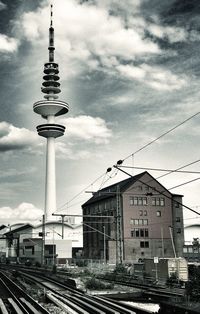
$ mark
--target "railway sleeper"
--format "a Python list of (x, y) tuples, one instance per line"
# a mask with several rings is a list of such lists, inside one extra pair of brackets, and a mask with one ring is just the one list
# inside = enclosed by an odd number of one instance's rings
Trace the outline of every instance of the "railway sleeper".
[(95, 299), (100, 300), (100, 302), (101, 302), (107, 306), (109, 306), (117, 309), (118, 311), (119, 309), (119, 313), (128, 314), (135, 314), (137, 313), (133, 310), (128, 309), (126, 308), (122, 305), (120, 305), (116, 300), (114, 304), (112, 301), (110, 301), (104, 297), (102, 297), (94, 296)]
[(90, 313), (95, 314), (106, 314), (108, 313), (108, 309), (106, 309), (105, 306), (103, 311), (102, 308), (99, 304), (96, 303), (96, 307), (95, 308), (94, 303), (92, 306), (91, 302), (87, 302), (89, 301), (86, 297), (86, 300), (81, 300), (82, 298), (74, 296), (70, 296), (70, 299), (84, 307), (84, 308), (89, 309), (90, 309)]
[(20, 308), (16, 302), (11, 298), (8, 298), (8, 302), (10, 303), (17, 314), (24, 314), (24, 313)]
[(31, 314), (41, 314), (41, 311), (36, 310), (32, 304), (24, 298), (20, 298), (20, 300), (24, 305), (29, 312)]
[(2, 300), (1, 298), (0, 301), (0, 310), (2, 314), (9, 314), (3, 301)]
[(47, 292), (46, 295), (47, 298), (50, 299), (50, 300), (64, 311), (66, 312), (64, 313), (75, 314), (88, 314), (90, 313), (86, 311), (72, 302), (66, 299), (64, 303), (61, 299), (61, 297), (59, 297), (50, 292)]
[(119, 314), (121, 313), (117, 311), (110, 308), (107, 307), (109, 306), (106, 306), (100, 302), (93, 299), (95, 298), (91, 297), (84, 296), (80, 296), (77, 298), (85, 300), (85, 303), (86, 301), (88, 305), (89, 303), (93, 305), (94, 307), (98, 307), (99, 309), (103, 311), (103, 313), (110, 314)]

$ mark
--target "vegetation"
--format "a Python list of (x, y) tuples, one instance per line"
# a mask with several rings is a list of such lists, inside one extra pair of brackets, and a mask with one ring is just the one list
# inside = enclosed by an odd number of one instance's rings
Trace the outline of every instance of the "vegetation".
[(124, 264), (117, 264), (114, 270), (114, 274), (115, 273), (119, 274), (120, 273), (124, 274), (127, 273), (127, 270)]
[(98, 280), (94, 277), (93, 277), (89, 279), (85, 282), (85, 285), (86, 289), (96, 290), (113, 289), (114, 285), (109, 283), (105, 283), (99, 280)]
[(186, 292), (187, 298), (188, 296), (191, 301), (199, 301), (200, 297), (200, 267), (192, 265), (190, 265), (189, 268), (189, 280), (186, 284)]
[(52, 268), (52, 273), (55, 274), (57, 273), (57, 266), (54, 264)]

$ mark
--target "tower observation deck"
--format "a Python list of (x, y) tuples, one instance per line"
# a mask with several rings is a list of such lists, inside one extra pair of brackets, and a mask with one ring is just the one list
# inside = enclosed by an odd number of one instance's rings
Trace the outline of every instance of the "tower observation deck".
[(33, 108), (34, 112), (40, 115), (48, 122), (37, 126), (37, 131), (39, 135), (47, 139), (46, 158), (46, 169), (45, 192), (45, 208), (44, 212), (46, 220), (52, 220), (52, 213), (56, 211), (56, 178), (55, 155), (55, 138), (59, 137), (64, 135), (65, 129), (64, 125), (56, 124), (55, 121), (55, 117), (68, 113), (69, 107), (67, 103), (58, 99), (58, 94), (61, 92), (59, 80), (59, 69), (58, 64), (54, 62), (54, 53), (55, 49), (54, 44), (54, 31), (52, 18), (53, 16), (53, 7), (51, 4), (51, 15), (49, 31), (49, 62), (44, 64), (44, 73), (42, 87), (42, 91), (45, 95), (44, 96), (44, 100), (41, 100), (34, 103)]

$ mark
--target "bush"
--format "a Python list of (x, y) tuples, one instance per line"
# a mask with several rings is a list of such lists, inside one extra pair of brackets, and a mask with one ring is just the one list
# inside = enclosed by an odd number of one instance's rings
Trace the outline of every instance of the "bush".
[(32, 262), (29, 260), (28, 259), (25, 263), (25, 266), (32, 266)]
[(117, 264), (114, 270), (114, 273), (124, 273), (122, 274), (127, 273), (126, 267), (122, 264)]
[(86, 280), (85, 286), (87, 289), (96, 290), (112, 289), (113, 288), (113, 284), (111, 284), (103, 283), (102, 281), (98, 280), (93, 277), (94, 278), (92, 278), (87, 281)]
[(179, 283), (178, 278), (176, 273), (172, 273), (170, 277), (169, 276), (166, 282), (166, 284), (168, 287), (172, 287), (175, 286)]
[(37, 267), (41, 267), (41, 263), (37, 261), (36, 260), (35, 266)]
[(55, 274), (57, 273), (57, 266), (55, 265), (53, 265), (52, 269), (52, 273)]

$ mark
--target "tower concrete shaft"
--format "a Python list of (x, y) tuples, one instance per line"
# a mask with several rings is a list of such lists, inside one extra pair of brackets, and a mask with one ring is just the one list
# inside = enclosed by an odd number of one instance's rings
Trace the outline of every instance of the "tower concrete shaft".
[(46, 169), (45, 192), (45, 207), (44, 212), (45, 216), (45, 220), (51, 220), (52, 216), (52, 213), (56, 211), (56, 178), (55, 155), (55, 140), (56, 138), (64, 135), (65, 129), (64, 125), (56, 124), (55, 121), (55, 117), (62, 115), (67, 113), (69, 107), (67, 103), (63, 101), (59, 100), (57, 94), (61, 92), (58, 73), (59, 73), (58, 64), (54, 62), (54, 31), (52, 19), (53, 13), (51, 4), (51, 19), (49, 31), (49, 62), (44, 64), (44, 75), (43, 77), (44, 81), (42, 84), (42, 91), (45, 95), (44, 96), (45, 100), (37, 101), (39, 102), (34, 103), (33, 108), (34, 112), (41, 115), (44, 119), (48, 120), (46, 124), (42, 124), (37, 126), (37, 131), (39, 135), (47, 139), (46, 160)]

